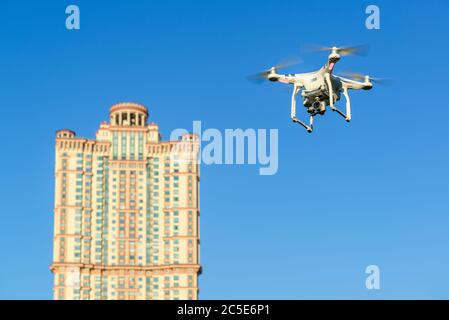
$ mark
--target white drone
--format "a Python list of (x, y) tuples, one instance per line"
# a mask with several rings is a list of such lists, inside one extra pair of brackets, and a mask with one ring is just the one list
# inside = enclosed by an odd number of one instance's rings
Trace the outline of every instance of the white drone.
[[(310, 134), (313, 130), (313, 125), (314, 117), (318, 114), (325, 115), (327, 105), (334, 111), (341, 115), (349, 123), (351, 119), (351, 105), (348, 90), (370, 90), (373, 86), (373, 82), (381, 80), (372, 78), (370, 76), (353, 73), (349, 75), (350, 79), (335, 75), (333, 73), (335, 65), (341, 58), (341, 57), (362, 52), (363, 47), (345, 47), (319, 48), (319, 51), (330, 51), (327, 62), (322, 68), (315, 72), (296, 74), (287, 74), (283, 75), (276, 72), (280, 69), (286, 67), (292, 64), (282, 64), (274, 66), (269, 69), (254, 76), (251, 76), (252, 80), (259, 82), (264, 79), (274, 82), (278, 82), (294, 85), (291, 103), (291, 119), (296, 123), (301, 124)], [(310, 116), (309, 126), (296, 117), (296, 99), (297, 95), (300, 90), (303, 98), (303, 104)], [(346, 114), (336, 107), (335, 103), (340, 100), (341, 92), (345, 96), (346, 102)]]

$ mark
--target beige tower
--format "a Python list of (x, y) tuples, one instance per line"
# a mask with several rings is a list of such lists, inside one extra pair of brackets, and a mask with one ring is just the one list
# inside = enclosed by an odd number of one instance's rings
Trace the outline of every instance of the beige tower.
[(59, 300), (68, 299), (198, 299), (198, 284), (197, 277), (201, 271), (199, 260), (199, 166), (195, 160), (198, 153), (198, 138), (194, 135), (185, 135), (178, 141), (161, 141), (157, 124), (147, 124), (148, 112), (146, 107), (133, 103), (121, 103), (110, 107), (110, 123), (102, 122), (94, 140), (78, 138), (72, 130), (58, 130), (56, 139), (54, 234), (54, 255), (51, 269), (54, 275), (54, 298)]

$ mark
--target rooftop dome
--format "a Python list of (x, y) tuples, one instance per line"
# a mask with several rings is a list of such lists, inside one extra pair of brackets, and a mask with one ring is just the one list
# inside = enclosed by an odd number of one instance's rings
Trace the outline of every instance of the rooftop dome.
[(124, 102), (113, 105), (110, 109), (110, 122), (112, 126), (145, 126), (148, 116), (148, 109), (144, 106), (140, 104), (129, 102)]

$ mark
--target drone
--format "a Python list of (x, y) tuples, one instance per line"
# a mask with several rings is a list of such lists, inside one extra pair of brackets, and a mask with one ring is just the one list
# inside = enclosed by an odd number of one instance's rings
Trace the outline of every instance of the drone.
[[(278, 74), (278, 70), (298, 63), (287, 63), (275, 65), (267, 70), (250, 77), (250, 80), (258, 82), (265, 80), (293, 85), (293, 91), (291, 99), (291, 118), (293, 122), (298, 124), (305, 128), (310, 134), (313, 130), (314, 117), (318, 115), (324, 115), (328, 106), (333, 111), (338, 113), (349, 123), (351, 120), (351, 104), (348, 90), (369, 90), (373, 88), (373, 82), (380, 82), (381, 79), (377, 79), (369, 76), (356, 73), (348, 73), (347, 78), (333, 74), (336, 63), (344, 56), (355, 54), (360, 54), (367, 49), (365, 46), (354, 46), (352, 47), (321, 47), (316, 50), (321, 51), (326, 51), (330, 52), (327, 62), (322, 68), (314, 72), (295, 74)], [(297, 118), (296, 101), (297, 96), (300, 91), (303, 99), (303, 103), (310, 118), (308, 125), (304, 122)], [(346, 108), (345, 113), (336, 107), (336, 103), (343, 93), (346, 101)]]

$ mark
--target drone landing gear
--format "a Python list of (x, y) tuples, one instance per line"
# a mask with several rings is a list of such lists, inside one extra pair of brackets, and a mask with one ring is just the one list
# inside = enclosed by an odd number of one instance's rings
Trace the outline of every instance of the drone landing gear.
[(331, 110), (338, 113), (339, 114), (343, 117), (345, 118), (346, 122), (348, 122), (349, 123), (351, 119), (351, 108), (349, 94), (348, 95), (348, 90), (345, 86), (343, 89), (343, 93), (345, 97), (346, 101), (346, 114), (337, 108), (333, 106), (333, 102), (330, 106)]
[(343, 117), (344, 117), (347, 122), (350, 122), (350, 119), (348, 119), (347, 115), (337, 108), (335, 107), (331, 107), (331, 110), (335, 112), (336, 112)]
[(311, 115), (310, 120), (310, 125), (307, 125), (303, 122), (297, 118), (296, 117), (292, 117), (293, 122), (296, 123), (300, 124), (302, 126), (307, 130), (307, 132), (311, 133), (313, 130), (313, 118)]
[(300, 87), (295, 85), (292, 96), (291, 109), (291, 118), (294, 123), (297, 123), (304, 127), (310, 134), (313, 130), (313, 116), (310, 116), (310, 124), (308, 125), (306, 125), (303, 121), (299, 120), (296, 116), (296, 97), (300, 89)]

